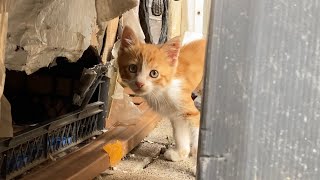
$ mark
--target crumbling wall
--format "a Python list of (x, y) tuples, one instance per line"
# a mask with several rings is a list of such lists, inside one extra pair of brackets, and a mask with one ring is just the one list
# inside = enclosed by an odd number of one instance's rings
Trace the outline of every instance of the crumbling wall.
[[(101, 26), (104, 22), (120, 15), (126, 11), (134, 7), (138, 4), (138, 0), (117, 0), (117, 4), (110, 0), (48, 0), (44, 1), (32, 0), (15, 0), (11, 2), (9, 12), (9, 25), (8, 29), (6, 53), (5, 64), (6, 68), (13, 70), (24, 71), (28, 74), (32, 73), (43, 67), (47, 67), (53, 62), (56, 57), (61, 56), (68, 58), (72, 62), (78, 60), (91, 43), (92, 36), (97, 36), (96, 33), (100, 32), (100, 37), (103, 33), (105, 27)], [(101, 28), (97, 31), (97, 27)]]

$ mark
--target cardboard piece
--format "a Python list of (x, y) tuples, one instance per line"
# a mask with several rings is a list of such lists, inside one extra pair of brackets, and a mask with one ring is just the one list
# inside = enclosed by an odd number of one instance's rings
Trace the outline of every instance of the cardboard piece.
[(3, 94), (5, 78), (5, 69), (4, 62), (6, 41), (8, 24), (8, 14), (6, 11), (6, 1), (1, 1), (0, 18), (0, 95), (1, 99), (0, 104), (0, 137), (12, 137), (13, 135), (12, 119), (11, 114), (11, 107), (9, 102)]
[(129, 10), (139, 5), (139, 0), (96, 0), (96, 7), (97, 11), (98, 19), (97, 18), (98, 23), (108, 21), (115, 18)]
[(12, 137), (13, 135), (12, 117), (11, 114), (11, 107), (9, 101), (5, 98), (7, 97), (3, 96), (1, 97), (0, 112), (0, 137)]
[(56, 57), (61, 56), (68, 58), (72, 62), (77, 61), (82, 55), (85, 50), (93, 43), (93, 46), (100, 47), (102, 41), (97, 43), (101, 38), (105, 29), (102, 24), (107, 21), (119, 16), (126, 11), (133, 8), (138, 4), (137, 0), (98, 0), (94, 1), (82, 0), (48, 0), (44, 1), (32, 0), (14, 0), (11, 5), (9, 11), (8, 43), (6, 49), (6, 59), (5, 64), (7, 68), (13, 70), (24, 71), (29, 75), (43, 67), (47, 67), (53, 63)]

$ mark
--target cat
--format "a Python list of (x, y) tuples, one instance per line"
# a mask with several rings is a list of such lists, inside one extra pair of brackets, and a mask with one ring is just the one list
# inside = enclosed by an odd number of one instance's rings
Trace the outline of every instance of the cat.
[(191, 155), (196, 157), (198, 146), (198, 139), (200, 120), (200, 113), (194, 104), (191, 94), (196, 89), (201, 89), (205, 57), (206, 39), (195, 40), (181, 47), (180, 37), (176, 37), (169, 40), (163, 44), (147, 44), (139, 40), (132, 29), (125, 25), (122, 35), (117, 60), (120, 77), (124, 84), (130, 87), (135, 94), (144, 98), (150, 107), (156, 112), (163, 117), (169, 118), (173, 127), (173, 135), (175, 142), (175, 148), (170, 148), (164, 153), (164, 157), (170, 161), (180, 161), (186, 159)]

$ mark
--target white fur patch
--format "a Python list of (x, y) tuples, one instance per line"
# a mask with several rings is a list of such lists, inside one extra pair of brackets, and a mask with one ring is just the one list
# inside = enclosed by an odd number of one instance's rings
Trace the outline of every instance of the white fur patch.
[(179, 150), (183, 150), (187, 151), (187, 155), (189, 155), (190, 147), (190, 131), (189, 122), (181, 117), (172, 117), (172, 119), (171, 119), (173, 127), (174, 135), (176, 142), (176, 148)]
[(177, 114), (174, 116), (170, 117), (171, 122), (173, 127), (173, 133), (176, 145), (175, 149), (168, 149), (164, 155), (166, 159), (173, 161), (179, 161), (184, 159), (188, 157), (190, 152), (190, 130), (188, 121), (187, 121), (181, 117)]
[(178, 79), (174, 79), (168, 87), (164, 89), (154, 88), (154, 90), (150, 93), (144, 96), (150, 107), (151, 107), (157, 112), (163, 116), (167, 117), (177, 112), (177, 111), (180, 107), (180, 97), (181, 87), (182, 81)]
[(178, 79), (174, 79), (173, 81), (172, 79), (171, 85), (168, 87), (167, 92), (169, 98), (175, 103), (179, 106), (180, 106), (180, 102), (179, 101), (180, 97), (179, 96), (181, 91), (182, 81)]
[(199, 127), (191, 127), (191, 141), (192, 151), (191, 149), (192, 156), (196, 157), (197, 155), (198, 147), (199, 131)]

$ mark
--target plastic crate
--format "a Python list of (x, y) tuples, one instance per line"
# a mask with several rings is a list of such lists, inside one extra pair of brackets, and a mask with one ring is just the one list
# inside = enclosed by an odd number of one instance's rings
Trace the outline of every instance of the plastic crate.
[(78, 97), (78, 102), (79, 108), (77, 110), (49, 121), (41, 123), (35, 127), (29, 128), (14, 135), (14, 138), (0, 139), (0, 179), (11, 179), (20, 175), (35, 166), (47, 160), (54, 155), (61, 152), (90, 138), (101, 133), (101, 131), (105, 126), (105, 118), (107, 113), (106, 106), (109, 80), (105, 74), (107, 69), (105, 65), (97, 65), (89, 70), (97, 72), (95, 78), (91, 79), (91, 82), (84, 92), (81, 93), (80, 101)]

